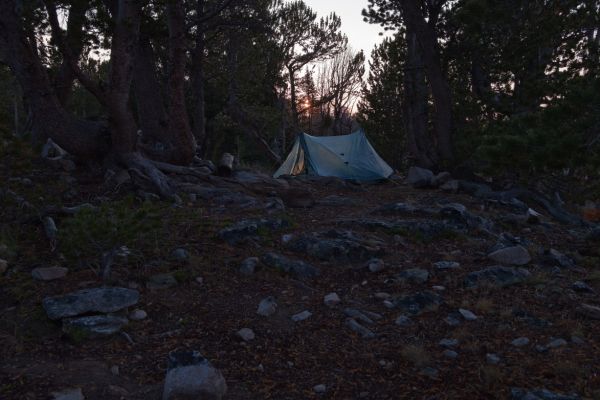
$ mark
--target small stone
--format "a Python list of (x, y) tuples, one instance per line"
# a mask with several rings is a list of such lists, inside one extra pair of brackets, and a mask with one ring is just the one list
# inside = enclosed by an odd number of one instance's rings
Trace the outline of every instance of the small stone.
[(383, 303), (386, 308), (391, 309), (395, 308), (395, 304), (392, 301), (388, 300), (384, 300)]
[(391, 296), (389, 293), (383, 292), (378, 292), (374, 294), (374, 297), (379, 300), (386, 300), (391, 298)]
[(530, 341), (527, 337), (521, 337), (512, 341), (511, 344), (516, 347), (522, 347), (527, 345), (531, 342)]
[(550, 343), (549, 342), (546, 346), (546, 347), (551, 349), (565, 346), (568, 344), (567, 341), (561, 338), (560, 338), (552, 340)]
[(277, 304), (275, 300), (271, 295), (260, 302), (258, 307), (257, 314), (267, 317), (275, 313), (277, 308)]
[(264, 372), (265, 369), (264, 368), (263, 364), (259, 364), (257, 367), (257, 370), (260, 372)]
[(114, 376), (118, 376), (120, 374), (120, 370), (118, 365), (112, 365), (110, 369), (112, 375)]
[(581, 304), (577, 311), (579, 314), (594, 320), (600, 320), (600, 307), (587, 304)]
[(431, 181), (432, 186), (437, 187), (438, 187), (446, 183), (452, 179), (450, 172), (445, 171), (437, 174)]
[(151, 276), (148, 280), (146, 284), (147, 288), (153, 290), (162, 289), (166, 289), (177, 285), (177, 280), (173, 275), (168, 273), (158, 274)]
[(5, 273), (8, 268), (8, 262), (6, 260), (2, 259), (0, 259), (0, 275)]
[(448, 315), (444, 320), (448, 325), (454, 327), (460, 325), (461, 322), (460, 321), (455, 315)]
[(139, 321), (143, 320), (147, 318), (147, 312), (141, 309), (137, 309), (130, 313), (129, 318), (131, 320), (135, 321)]
[(436, 291), (445, 291), (446, 289), (446, 287), (439, 285), (436, 285), (432, 286), (432, 289)]
[(449, 348), (458, 346), (459, 342), (457, 339), (444, 338), (438, 342), (439, 345), (443, 347), (449, 347)]
[(244, 275), (253, 275), (259, 262), (259, 258), (257, 257), (250, 257), (245, 259), (242, 263), (240, 267), (240, 272)]
[(82, 388), (67, 388), (69, 389), (64, 389), (60, 391), (52, 392), (53, 400), (84, 400), (85, 398), (82, 392)]
[(451, 350), (448, 349), (443, 352), (443, 356), (450, 359), (454, 359), (458, 357), (458, 353), (452, 350)]
[(201, 285), (202, 283), (203, 285), (204, 281), (203, 277), (199, 276), (195, 278), (195, 282)]
[(40, 267), (32, 270), (32, 277), (37, 280), (46, 281), (50, 281), (60, 279), (65, 277), (68, 272), (68, 268), (60, 267)]
[(301, 312), (296, 314), (291, 317), (292, 321), (297, 322), (303, 321), (311, 317), (312, 315), (312, 313), (307, 310)]
[(292, 234), (283, 234), (281, 240), (283, 244), (286, 244), (290, 242), (294, 239), (294, 235)]
[(374, 273), (381, 272), (385, 267), (383, 260), (376, 258), (369, 260), (367, 264), (369, 270)]
[(239, 337), (246, 342), (250, 341), (255, 339), (255, 334), (251, 329), (247, 328), (242, 328), (237, 332), (237, 336)]
[(395, 324), (402, 327), (407, 327), (412, 325), (413, 323), (411, 319), (407, 316), (403, 315), (401, 315), (397, 317), (395, 321)]
[(472, 321), (477, 320), (478, 317), (472, 312), (466, 309), (461, 309), (463, 308), (459, 309), (459, 313), (468, 321)]
[(429, 275), (428, 271), (423, 269), (417, 268), (412, 268), (400, 272), (397, 276), (398, 279), (405, 282), (419, 284), (425, 283), (429, 279)]
[(573, 290), (577, 292), (590, 293), (595, 293), (594, 289), (592, 288), (584, 282), (582, 281), (577, 281), (573, 283), (572, 288)]
[(324, 296), (324, 304), (328, 307), (333, 307), (340, 303), (342, 301), (335, 291)]
[(526, 265), (531, 261), (531, 257), (528, 251), (522, 246), (518, 245), (500, 249), (493, 252), (487, 256), (492, 260), (502, 264), (513, 265)]
[(452, 193), (454, 193), (458, 191), (460, 187), (460, 184), (458, 180), (449, 180), (449, 181), (443, 184), (439, 187), (442, 191)]
[(364, 339), (368, 339), (373, 338), (377, 335), (373, 332), (367, 328), (359, 324), (356, 320), (352, 318), (348, 318), (346, 321), (346, 325), (353, 331), (361, 335)]
[(460, 263), (452, 261), (441, 261), (434, 263), (434, 265), (438, 270), (447, 270), (456, 269), (460, 268)]
[(174, 260), (182, 262), (188, 260), (190, 256), (186, 249), (181, 248), (178, 248), (173, 251), (171, 255)]
[(432, 367), (426, 367), (421, 370), (421, 374), (429, 377), (434, 379), (438, 377), (439, 373), (438, 370)]
[(318, 384), (313, 387), (313, 391), (318, 394), (322, 394), (326, 392), (327, 388), (326, 385), (322, 384)]
[(487, 353), (486, 355), (486, 359), (487, 363), (492, 365), (496, 365), (500, 363), (500, 357), (495, 354), (491, 353)]

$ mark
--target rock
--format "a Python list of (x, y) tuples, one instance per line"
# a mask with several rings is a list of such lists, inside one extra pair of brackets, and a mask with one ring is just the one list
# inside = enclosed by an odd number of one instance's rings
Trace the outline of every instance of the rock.
[(58, 231), (58, 230), (54, 221), (52, 217), (47, 216), (43, 218), (43, 226), (46, 236), (50, 241), (54, 241), (57, 239)]
[(441, 292), (446, 290), (446, 287), (439, 285), (435, 285), (431, 287), (433, 288), (432, 289), (436, 291), (440, 291)]
[(312, 315), (312, 313), (310, 311), (306, 310), (296, 314), (291, 317), (292, 321), (297, 322), (303, 321), (311, 317)]
[(356, 320), (352, 318), (348, 318), (346, 321), (346, 326), (347, 326), (353, 331), (360, 335), (365, 339), (375, 338), (376, 334), (367, 328), (359, 324)]
[(255, 339), (255, 334), (252, 329), (246, 328), (242, 328), (237, 332), (237, 336), (243, 340), (243, 341), (247, 342)]
[(570, 339), (573, 344), (580, 345), (584, 345), (585, 343), (585, 341), (581, 338), (577, 336), (573, 335), (572, 335)]
[(493, 252), (488, 255), (488, 259), (489, 258), (494, 261), (502, 264), (511, 265), (526, 265), (531, 261), (531, 257), (528, 251), (524, 247), (520, 246), (513, 246), (500, 249)]
[(52, 392), (53, 400), (84, 400), (86, 396), (84, 396), (81, 388), (69, 388), (58, 391)]
[(351, 231), (336, 229), (329, 229), (331, 230), (299, 235), (285, 245), (287, 249), (305, 255), (311, 256), (323, 261), (342, 262), (353, 262), (365, 260), (380, 256), (384, 253), (385, 243), (381, 240), (373, 238), (360, 236)]
[(139, 292), (135, 290), (116, 287), (107, 287), (103, 288), (85, 289), (62, 296), (50, 297), (43, 299), (43, 306), (50, 319), (56, 320), (67, 317), (71, 317), (87, 313), (95, 312), (104, 313), (112, 313), (136, 304), (139, 299)]
[(395, 300), (394, 303), (395, 307), (399, 308), (405, 312), (414, 315), (419, 315), (428, 312), (436, 311), (443, 302), (442, 297), (433, 292), (428, 291), (424, 291), (411, 295), (407, 295)]
[(429, 377), (433, 379), (437, 379), (439, 372), (438, 370), (432, 367), (424, 367), (420, 372), (421, 374)]
[(588, 293), (595, 293), (594, 289), (592, 288), (584, 282), (580, 281), (575, 281), (577, 282), (574, 282), (572, 286), (571, 286), (573, 290), (577, 292)]
[(7, 271), (8, 267), (8, 262), (5, 260), (4, 259), (0, 259), (0, 275), (5, 273)]
[(460, 187), (460, 184), (458, 180), (450, 180), (443, 184), (438, 188), (442, 190), (442, 191), (450, 193), (457, 193)]
[(165, 289), (170, 288), (177, 285), (177, 280), (172, 274), (168, 273), (161, 274), (157, 274), (150, 277), (146, 283), (146, 287), (152, 290)]
[(392, 297), (391, 296), (389, 293), (383, 292), (378, 292), (374, 294), (374, 297), (379, 300), (386, 300)]
[(529, 271), (523, 268), (518, 269), (511, 267), (497, 266), (493, 266), (477, 271), (468, 274), (464, 281), (465, 286), (468, 288), (476, 288), (482, 285), (489, 285), (497, 287), (506, 287), (524, 282), (530, 275)]
[(322, 394), (326, 392), (327, 388), (326, 385), (322, 384), (318, 384), (313, 387), (313, 391), (318, 394)]
[(32, 277), (37, 280), (46, 281), (50, 281), (60, 279), (65, 277), (68, 272), (68, 268), (60, 267), (39, 267), (32, 270)]
[(319, 269), (303, 261), (291, 259), (275, 253), (266, 253), (261, 259), (265, 265), (271, 267), (298, 278), (307, 279), (316, 278), (320, 273)]
[(581, 315), (591, 319), (598, 320), (600, 320), (600, 307), (587, 304), (582, 304), (577, 308), (577, 312)]
[(422, 168), (413, 166), (409, 169), (406, 181), (408, 184), (416, 188), (421, 188), (430, 186), (434, 177), (433, 172), (427, 169)]
[(277, 304), (275, 299), (271, 296), (270, 296), (260, 301), (257, 311), (257, 314), (267, 317), (275, 313), (277, 308)]
[(411, 269), (407, 269), (402, 271), (396, 276), (399, 281), (406, 283), (423, 284), (428, 280), (429, 274), (427, 270), (416, 268)]
[(486, 355), (486, 359), (487, 363), (492, 365), (496, 365), (500, 363), (500, 357), (495, 354), (491, 353), (487, 353)]
[(440, 340), (438, 343), (440, 346), (450, 348), (458, 346), (459, 342), (457, 339), (443, 338), (445, 339)]
[(324, 296), (324, 304), (328, 307), (333, 307), (341, 303), (341, 300), (337, 293), (333, 292)]
[(447, 270), (456, 269), (460, 268), (460, 263), (452, 261), (438, 261), (440, 262), (435, 262), (434, 265), (438, 270)]
[(382, 316), (378, 314), (366, 311), (363, 312), (359, 310), (351, 308), (344, 309), (344, 314), (349, 317), (362, 322), (369, 324), (374, 324), (374, 320), (378, 320), (382, 318)]
[(472, 321), (477, 320), (478, 317), (472, 312), (470, 310), (464, 309), (460, 308), (462, 309), (459, 309), (459, 313), (468, 321)]
[(278, 230), (289, 226), (289, 224), (286, 220), (280, 219), (244, 219), (228, 227), (221, 230), (218, 234), (218, 236), (232, 246), (239, 244), (249, 239), (259, 240), (261, 235), (262, 236), (271, 231)]
[(516, 347), (520, 347), (527, 346), (530, 342), (530, 340), (526, 337), (520, 337), (516, 339), (514, 339), (511, 343), (512, 345)]
[(565, 346), (569, 343), (564, 339), (560, 338), (559, 338), (553, 340), (546, 345), (547, 348), (552, 349)]
[(538, 224), (541, 222), (542, 214), (541, 214), (534, 210), (530, 208), (528, 208), (525, 219), (527, 223), (532, 224)]
[(431, 185), (434, 187), (438, 187), (450, 181), (452, 177), (450, 173), (445, 171), (439, 173), (433, 177), (431, 181)]
[(181, 248), (178, 248), (172, 251), (171, 257), (175, 260), (180, 262), (184, 262), (188, 261), (190, 257), (189, 253), (185, 249)]
[(545, 259), (546, 263), (554, 266), (558, 266), (561, 268), (570, 269), (575, 267), (575, 262), (562, 253), (554, 249), (551, 249), (545, 253)]
[(63, 319), (63, 324), (62, 329), (68, 336), (77, 341), (85, 339), (90, 339), (106, 337), (110, 336), (120, 331), (128, 322), (127, 318), (107, 315), (96, 315), (94, 316), (88, 316)]
[(461, 315), (458, 313), (450, 313), (445, 319), (444, 317), (444, 322), (453, 327), (457, 326), (461, 324), (461, 322), (459, 319)]
[(454, 359), (458, 357), (458, 353), (452, 350), (447, 349), (443, 352), (443, 356), (450, 359)]
[(240, 273), (244, 275), (253, 275), (259, 262), (259, 258), (257, 257), (249, 257), (244, 260), (241, 264), (240, 269)]
[(511, 399), (514, 400), (580, 400), (579, 396), (575, 394), (565, 395), (554, 393), (546, 389), (538, 389), (528, 390), (520, 388), (516, 388), (512, 387), (511, 390)]
[(368, 269), (372, 272), (375, 273), (383, 271), (385, 268), (384, 261), (378, 258), (373, 258), (367, 262)]
[(395, 321), (395, 324), (402, 327), (407, 327), (412, 325), (413, 323), (411, 319), (407, 316), (403, 315), (401, 315), (397, 317)]
[(221, 372), (217, 369), (197, 351), (181, 351), (179, 352), (170, 352), (168, 360), (168, 368), (164, 385), (162, 400), (191, 399), (221, 400), (227, 392), (227, 384)]
[(285, 211), (285, 207), (284, 203), (282, 199), (278, 197), (271, 197), (269, 198), (268, 198), (264, 207), (267, 212), (267, 213), (271, 214), (278, 213), (282, 213)]
[(146, 311), (140, 309), (136, 309), (131, 313), (129, 315), (129, 319), (135, 321), (139, 321), (143, 320), (147, 318), (147, 314)]

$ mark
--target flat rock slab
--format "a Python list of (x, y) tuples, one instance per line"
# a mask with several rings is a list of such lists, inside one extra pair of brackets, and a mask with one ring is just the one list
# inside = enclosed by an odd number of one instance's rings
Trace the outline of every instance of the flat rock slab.
[(274, 253), (266, 253), (260, 260), (267, 266), (299, 278), (308, 279), (317, 277), (320, 273), (319, 269), (303, 261), (293, 259)]
[(413, 315), (419, 315), (428, 312), (437, 311), (440, 305), (443, 304), (443, 300), (441, 296), (431, 291), (423, 291), (412, 295), (408, 295), (397, 299), (393, 303), (395, 307), (400, 309), (406, 313)]
[(289, 226), (289, 224), (286, 220), (280, 219), (244, 219), (228, 227), (221, 230), (218, 235), (221, 239), (231, 245), (235, 245), (243, 242), (248, 239), (260, 239), (260, 236), (268, 232), (284, 228)]
[(68, 272), (68, 268), (60, 267), (40, 267), (32, 270), (32, 277), (37, 280), (46, 281), (50, 281), (60, 279), (65, 277)]
[(500, 249), (493, 252), (488, 255), (488, 258), (492, 260), (501, 264), (510, 265), (526, 265), (531, 261), (531, 257), (528, 251), (524, 247), (517, 245), (519, 246), (513, 246)]
[(464, 281), (465, 286), (468, 288), (476, 288), (485, 285), (490, 285), (496, 287), (505, 287), (522, 283), (530, 276), (530, 272), (526, 269), (500, 266), (493, 266), (468, 274)]
[(309, 255), (323, 261), (350, 262), (355, 260), (360, 261), (367, 260), (373, 257), (384, 254), (385, 243), (378, 239), (360, 236), (351, 231), (345, 230), (332, 229), (328, 231), (301, 235), (286, 243), (286, 247), (295, 252)]
[(103, 313), (112, 313), (136, 304), (139, 300), (139, 291), (130, 289), (117, 287), (106, 287), (80, 290), (63, 296), (49, 297), (44, 299), (42, 304), (49, 318), (53, 320), (94, 312)]
[(127, 318), (104, 315), (98, 315), (96, 316), (89, 316), (73, 318), (68, 318), (63, 320), (63, 331), (72, 338), (77, 340), (107, 337), (119, 332), (128, 322)]
[(579, 400), (580, 398), (578, 395), (574, 394), (565, 395), (552, 392), (546, 389), (534, 389), (530, 390), (519, 388), (511, 388), (511, 399), (514, 400)]
[(82, 388), (69, 388), (58, 391), (52, 392), (52, 400), (84, 400), (85, 398), (82, 392)]

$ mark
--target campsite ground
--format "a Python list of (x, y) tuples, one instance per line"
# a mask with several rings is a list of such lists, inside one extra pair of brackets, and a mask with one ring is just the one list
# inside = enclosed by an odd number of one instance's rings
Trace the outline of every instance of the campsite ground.
[[(231, 180), (222, 188), (177, 206), (151, 199), (143, 203), (131, 197), (127, 181), (116, 191), (104, 188), (101, 177), (50, 170), (44, 165), (17, 165), (7, 158), (1, 167), (0, 181), (30, 206), (5, 192), (0, 210), (2, 253), (9, 269), (0, 277), (0, 399), (44, 399), (57, 390), (78, 386), (87, 399), (159, 399), (169, 352), (176, 349), (197, 349), (220, 370), (227, 380), (229, 399), (398, 399), (507, 399), (513, 388), (545, 388), (556, 393), (575, 393), (584, 398), (600, 398), (600, 340), (597, 313), (581, 310), (582, 304), (599, 305), (600, 279), (600, 246), (585, 227), (561, 225), (545, 214), (537, 224), (528, 222), (512, 207), (433, 189), (413, 189), (398, 182), (361, 186), (332, 179), (311, 182), (252, 182), (252, 174), (242, 174), (241, 183)], [(136, 289), (141, 295), (137, 307), (149, 315), (124, 327), (123, 334), (96, 340), (64, 335), (59, 324), (48, 319), (41, 303), (44, 298), (104, 285), (97, 272), (100, 255), (106, 246), (128, 245), (132, 255), (114, 264), (108, 284)], [(508, 240), (520, 243), (532, 257), (523, 267), (529, 272), (503, 288), (491, 281), (470, 289), (468, 275), (498, 263), (487, 258), (493, 246)], [(261, 262), (253, 274), (240, 274), (240, 265), (247, 257), (261, 257), (269, 252), (304, 261), (321, 270), (315, 278), (284, 273)], [(47, 239), (39, 217), (48, 206), (74, 206), (91, 202), (96, 211), (72, 215), (51, 212), (59, 231), (55, 250)], [(259, 225), (255, 231), (233, 230), (241, 239), (235, 246), (225, 242), (222, 230), (253, 218), (281, 221), (281, 228)], [(66, 277), (51, 281), (32, 280), (31, 269), (58, 265), (70, 268)], [(365, 313), (372, 323), (355, 314), (353, 320), (374, 334), (366, 339), (348, 327), (348, 308)], [(275, 314), (265, 317), (256, 314), (259, 302), (272, 295), (278, 304)], [(392, 208), (376, 213), (377, 208), (397, 201), (417, 207), (412, 210)], [(374, 273), (365, 266), (372, 257), (383, 259), (384, 269)], [(469, 213), (441, 212), (448, 203), (461, 203)], [(257, 336), (246, 343), (235, 334), (242, 328), (250, 328)], [(323, 303), (324, 296), (335, 291), (342, 301), (330, 308)], [(439, 269), (433, 264), (440, 261), (458, 262), (458, 269)], [(313, 315), (296, 323), (290, 317), (307, 309)], [(168, 274), (174, 279), (151, 285), (156, 274)], [(478, 318), (469, 322), (458, 309), (471, 310)], [(567, 260), (547, 253), (552, 248), (567, 256)], [(172, 252), (184, 248), (186, 256), (174, 257)], [(325, 385), (325, 393), (315, 393), (314, 386)]]

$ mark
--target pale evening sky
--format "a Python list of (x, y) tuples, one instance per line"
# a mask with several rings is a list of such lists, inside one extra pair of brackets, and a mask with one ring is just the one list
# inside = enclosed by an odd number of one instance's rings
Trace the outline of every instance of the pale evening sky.
[(342, 24), (341, 31), (348, 36), (349, 44), (356, 51), (363, 49), (368, 60), (374, 46), (382, 41), (384, 37), (378, 34), (384, 30), (378, 25), (363, 22), (362, 9), (367, 8), (368, 0), (304, 0), (318, 15), (319, 17), (327, 15), (333, 11), (341, 18)]

